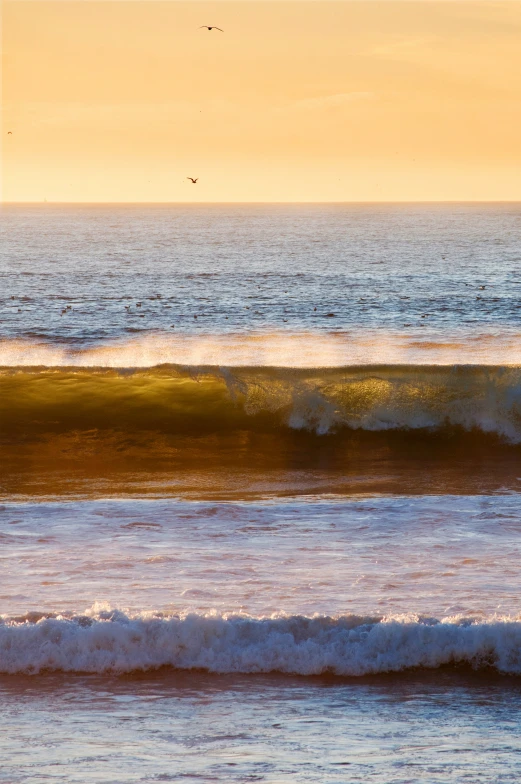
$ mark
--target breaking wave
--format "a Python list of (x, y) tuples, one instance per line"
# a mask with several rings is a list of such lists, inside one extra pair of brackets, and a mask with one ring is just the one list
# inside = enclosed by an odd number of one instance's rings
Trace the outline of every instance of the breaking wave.
[(80, 341), (46, 340), (40, 335), (29, 333), (23, 338), (0, 338), (0, 366), (14, 366), (146, 368), (164, 364), (199, 366), (314, 368), (320, 363), (321, 367), (337, 368), (365, 364), (420, 365), (424, 364), (441, 365), (471, 364), (480, 365), (521, 365), (521, 332), (517, 329), (495, 329), (440, 331), (423, 328), (399, 331), (365, 327), (357, 329), (326, 331), (247, 331), (219, 333), (141, 332), (133, 336), (90, 344)]
[(466, 664), (475, 668), (492, 667), (503, 673), (521, 675), (521, 621), (506, 618), (487, 621), (457, 617), (435, 620), (412, 615), (386, 618), (292, 616), (267, 618), (255, 618), (247, 616), (126, 614), (121, 611), (95, 606), (83, 615), (39, 617), (35, 615), (0, 621), (0, 672), (9, 674), (57, 671), (76, 673), (125, 673), (168, 667), (185, 670), (201, 669), (214, 673), (267, 673), (276, 672), (309, 676), (328, 673), (344, 676), (355, 676), (400, 671), (412, 668), (435, 668), (450, 664)]
[(352, 366), (334, 368), (235, 367), (162, 365), (153, 368), (7, 367), (0, 369), (0, 415), (2, 432), (57, 432), (89, 430), (114, 430), (132, 433), (149, 430), (171, 433), (196, 434), (242, 430), (273, 431), (281, 428), (309, 431), (320, 435), (348, 430), (380, 431), (393, 430), (409, 431), (458, 429), (493, 434), (511, 443), (521, 443), (521, 367), (479, 365), (445, 366), (397, 365)]

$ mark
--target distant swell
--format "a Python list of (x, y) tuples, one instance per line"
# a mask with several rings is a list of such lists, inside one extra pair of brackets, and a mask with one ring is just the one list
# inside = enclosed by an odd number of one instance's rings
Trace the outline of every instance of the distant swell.
[(491, 666), (504, 673), (521, 674), (521, 621), (505, 619), (480, 622), (455, 617), (441, 621), (414, 616), (381, 620), (347, 616), (338, 618), (297, 616), (260, 619), (243, 616), (214, 616), (192, 615), (167, 617), (148, 615), (127, 615), (119, 611), (95, 608), (83, 616), (7, 619), (0, 623), (0, 672), (9, 674), (54, 671), (77, 673), (122, 673), (151, 670), (166, 666), (184, 670), (201, 669), (216, 673), (265, 673), (276, 672), (309, 676), (327, 673), (346, 676), (358, 676), (417, 668), (435, 668), (449, 664), (465, 664), (476, 668)]
[(162, 365), (152, 368), (81, 368), (75, 367), (1, 368), (0, 373), (0, 411), (1, 431), (30, 433), (88, 430), (114, 430), (131, 433), (147, 430), (169, 433), (194, 434), (242, 430), (273, 431), (282, 428), (309, 431), (320, 435), (348, 430), (378, 431), (459, 429), (493, 434), (512, 443), (521, 443), (521, 367), (476, 365), (458, 366), (383, 365), (332, 368), (226, 367)]

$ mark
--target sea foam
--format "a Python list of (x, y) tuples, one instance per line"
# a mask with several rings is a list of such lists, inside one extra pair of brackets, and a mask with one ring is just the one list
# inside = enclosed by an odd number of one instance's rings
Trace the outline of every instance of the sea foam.
[(80, 673), (122, 673), (151, 670), (166, 666), (184, 670), (201, 669), (214, 673), (268, 673), (275, 672), (308, 676), (329, 673), (344, 676), (352, 676), (401, 671), (410, 668), (434, 668), (453, 663), (466, 664), (476, 668), (491, 666), (504, 673), (521, 674), (521, 621), (509, 618), (475, 619), (452, 617), (440, 620), (413, 615), (379, 618), (354, 616), (328, 617), (283, 616), (264, 618), (236, 615), (187, 615), (135, 614), (95, 606), (82, 615), (11, 618), (4, 617), (0, 623), (0, 672), (36, 674), (45, 671)]

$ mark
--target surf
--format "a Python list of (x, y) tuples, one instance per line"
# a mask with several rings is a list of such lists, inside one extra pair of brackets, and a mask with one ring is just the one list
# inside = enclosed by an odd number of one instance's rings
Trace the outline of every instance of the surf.
[(0, 419), (2, 436), (79, 431), (116, 431), (130, 434), (145, 431), (190, 435), (244, 431), (261, 432), (303, 431), (319, 436), (348, 434), (357, 431), (378, 432), (385, 431), (441, 433), (453, 430), (493, 435), (510, 444), (521, 444), (521, 367), (477, 366), (364, 365), (333, 368), (246, 367), (160, 365), (152, 368), (48, 367), (4, 367), (0, 369)]
[(96, 605), (80, 615), (44, 615), (36, 613), (16, 618), (2, 618), (0, 622), (0, 674), (34, 674), (53, 671), (74, 673), (119, 674), (170, 667), (181, 670), (203, 670), (213, 673), (281, 673), (305, 676), (325, 674), (356, 677), (372, 674), (403, 671), (415, 668), (434, 669), (450, 664), (468, 665), (476, 669), (491, 667), (504, 674), (521, 675), (521, 623), (518, 619), (450, 617), (439, 620), (410, 614), (395, 617), (327, 616), (285, 616), (258, 618), (244, 615), (133, 613)]

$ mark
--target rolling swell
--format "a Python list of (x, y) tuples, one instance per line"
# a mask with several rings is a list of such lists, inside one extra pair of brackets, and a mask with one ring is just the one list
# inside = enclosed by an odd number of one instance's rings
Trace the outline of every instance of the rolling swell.
[(521, 368), (505, 366), (451, 366), (385, 365), (306, 369), (263, 367), (225, 367), (162, 365), (152, 368), (87, 368), (69, 367), (1, 368), (0, 373), (0, 417), (2, 434), (108, 430), (125, 432), (152, 431), (184, 435), (237, 431), (276, 432), (281, 429), (307, 431), (318, 435), (337, 434), (347, 431), (475, 431), (492, 434), (512, 444), (521, 443)]
[(309, 676), (327, 673), (346, 676), (359, 676), (417, 668), (435, 668), (449, 664), (465, 664), (477, 668), (491, 666), (504, 673), (521, 675), (521, 622), (507, 618), (484, 621), (465, 618), (428, 619), (413, 615), (391, 618), (285, 616), (268, 618), (254, 618), (249, 616), (128, 614), (95, 606), (84, 615), (10, 619), (0, 619), (0, 673), (13, 674), (21, 673), (34, 674), (44, 671), (103, 673), (125, 673), (168, 666), (182, 670), (201, 669), (216, 673), (263, 673), (276, 672)]

